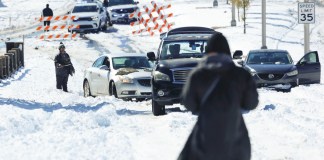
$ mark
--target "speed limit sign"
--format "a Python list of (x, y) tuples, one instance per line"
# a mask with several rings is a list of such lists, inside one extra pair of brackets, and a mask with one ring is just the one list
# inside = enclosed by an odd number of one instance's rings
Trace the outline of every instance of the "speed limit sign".
[(306, 24), (315, 23), (315, 3), (307, 2), (303, 3), (298, 3), (298, 23), (301, 24)]

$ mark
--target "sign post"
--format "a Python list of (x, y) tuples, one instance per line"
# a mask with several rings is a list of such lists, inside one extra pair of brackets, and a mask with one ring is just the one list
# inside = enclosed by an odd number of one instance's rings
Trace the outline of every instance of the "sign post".
[(310, 50), (310, 44), (309, 46), (310, 41), (309, 28), (309, 24), (314, 24), (315, 22), (315, 3), (311, 2), (308, 2), (305, 0), (306, 2), (304, 2), (298, 3), (298, 23), (300, 24), (304, 24), (304, 52), (305, 54), (309, 52)]

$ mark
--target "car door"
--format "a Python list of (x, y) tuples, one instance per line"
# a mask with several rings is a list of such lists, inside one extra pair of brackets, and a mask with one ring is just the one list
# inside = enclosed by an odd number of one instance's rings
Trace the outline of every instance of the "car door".
[(313, 51), (308, 53), (296, 64), (296, 66), (298, 70), (298, 74), (299, 84), (307, 84), (320, 83), (321, 67), (317, 51)]
[(110, 67), (110, 62), (108, 57), (105, 57), (103, 62), (99, 68), (98, 75), (98, 93), (104, 95), (108, 95), (109, 83)]
[(91, 83), (90, 81), (92, 89), (91, 90), (92, 92), (96, 92), (93, 94), (99, 94), (98, 89), (99, 91), (100, 85), (100, 78), (99, 73), (100, 75), (100, 70), (99, 68), (102, 64), (105, 57), (101, 57), (97, 59), (94, 64), (92, 68), (91, 79)]

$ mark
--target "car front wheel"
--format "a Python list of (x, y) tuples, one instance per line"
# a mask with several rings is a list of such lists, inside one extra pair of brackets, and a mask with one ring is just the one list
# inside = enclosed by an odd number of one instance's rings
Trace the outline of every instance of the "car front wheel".
[(116, 98), (118, 98), (117, 90), (115, 85), (113, 81), (111, 85), (111, 90), (112, 94), (110, 95), (112, 95)]
[(152, 111), (154, 116), (164, 115), (165, 113), (165, 106), (164, 105), (160, 105), (155, 101), (152, 99)]
[(89, 85), (88, 81), (85, 81), (83, 88), (84, 88), (84, 97), (88, 97), (92, 96), (91, 93), (90, 89), (90, 85)]

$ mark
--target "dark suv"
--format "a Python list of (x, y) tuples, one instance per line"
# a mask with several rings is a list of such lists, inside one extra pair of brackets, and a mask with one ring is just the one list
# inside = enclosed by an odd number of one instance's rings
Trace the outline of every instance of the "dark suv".
[(199, 59), (204, 55), (207, 42), (211, 35), (218, 32), (212, 29), (201, 27), (184, 27), (180, 28), (173, 29), (168, 32), (161, 34), (161, 40), (158, 51), (156, 56), (154, 52), (147, 53), (148, 59), (155, 62), (155, 66), (152, 73), (152, 77), (151, 81), (152, 85), (152, 111), (155, 116), (161, 115), (165, 114), (165, 105), (172, 105), (177, 103), (181, 103), (181, 98), (180, 98), (183, 86), (186, 80), (191, 69), (195, 67), (198, 63)]

